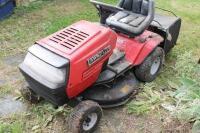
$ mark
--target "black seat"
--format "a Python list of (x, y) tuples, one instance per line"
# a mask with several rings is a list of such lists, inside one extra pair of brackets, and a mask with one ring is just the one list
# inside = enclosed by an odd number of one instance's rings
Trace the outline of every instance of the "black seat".
[(142, 34), (146, 28), (150, 25), (154, 18), (154, 1), (152, 0), (120, 0), (119, 5), (117, 5), (125, 10), (121, 11), (120, 11), (114, 14), (111, 14), (106, 20), (106, 24), (117, 31), (119, 31), (132, 37)]

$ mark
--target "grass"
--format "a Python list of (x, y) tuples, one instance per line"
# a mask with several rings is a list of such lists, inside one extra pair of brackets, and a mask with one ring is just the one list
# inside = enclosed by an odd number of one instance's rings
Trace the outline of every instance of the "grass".
[(152, 110), (153, 109), (157, 109), (159, 105), (160, 104), (162, 99), (161, 98), (161, 93), (156, 90), (155, 89), (155, 85), (154, 83), (150, 83), (152, 84), (144, 85), (144, 87), (145, 89), (140, 92), (138, 98), (139, 99), (135, 101), (128, 104), (128, 111), (129, 113), (133, 113), (137, 115), (142, 115), (146, 114)]
[[(178, 42), (176, 46), (167, 56), (165, 65), (160, 76), (153, 82), (154, 86), (153, 92), (155, 94), (147, 97), (147, 99), (142, 96), (145, 94), (149, 95), (149, 89), (151, 89), (152, 83), (144, 85), (143, 92), (137, 96), (137, 101), (134, 101), (129, 104), (128, 107), (129, 112), (133, 113), (137, 112), (146, 113), (151, 110), (152, 111), (158, 111), (157, 108), (151, 108), (157, 105), (161, 106), (166, 103), (170, 105), (170, 108), (164, 108), (172, 113), (175, 118), (177, 118), (184, 123), (191, 121), (196, 121), (193, 128), (193, 132), (200, 132), (200, 127), (198, 119), (200, 117), (198, 104), (200, 92), (199, 93), (200, 87), (198, 84), (200, 83), (200, 66), (198, 63), (200, 56), (199, 52), (200, 46), (200, 41), (199, 39), (200, 35), (198, 32), (200, 28), (199, 24), (200, 22), (200, 14), (197, 9), (200, 7), (200, 1), (191, 0), (193, 1), (185, 0), (177, 0), (175, 1), (171, 0), (167, 1), (159, 0), (155, 2), (157, 2), (157, 6), (172, 10), (179, 16), (182, 18), (182, 25)], [(150, 101), (156, 99), (154, 98), (161, 95), (156, 103), (151, 103)], [(138, 102), (141, 104), (139, 106), (135, 106)], [(173, 95), (171, 94), (175, 91), (176, 94)], [(185, 98), (185, 100), (180, 100), (181, 98)], [(140, 107), (145, 107), (145, 111), (143, 108)], [(171, 108), (174, 107), (174, 109)], [(134, 110), (131, 109), (134, 108)], [(184, 118), (187, 117), (187, 119)]]
[(0, 124), (0, 133), (21, 133), (23, 131), (22, 126), (22, 124), (17, 122), (15, 122), (11, 124), (6, 124), (4, 123)]
[[(199, 130), (200, 107), (198, 106), (200, 102), (200, 85), (199, 87), (200, 79), (200, 65), (197, 63), (200, 57), (200, 39), (199, 41), (200, 35), (199, 33), (200, 29), (200, 15), (199, 10), (200, 6), (200, 2), (196, 0), (156, 0), (156, 6), (157, 6), (174, 11), (176, 14), (182, 18), (182, 25), (179, 39), (177, 44), (167, 56), (165, 65), (160, 75), (154, 82), (145, 84), (142, 88), (141, 93), (135, 98), (137, 99), (126, 106), (129, 113), (136, 113), (138, 116), (143, 115), (148, 115), (151, 111), (160, 114), (164, 111), (166, 111), (170, 114), (184, 123), (187, 122), (195, 122), (193, 129), (193, 133)], [(37, 0), (27, 4), (21, 5), (16, 9), (14, 14), (10, 18), (0, 22), (0, 75), (1, 73), (0, 79), (6, 80), (6, 83), (0, 87), (1, 96), (11, 93), (14, 95), (17, 93), (13, 90), (19, 89), (22, 81), (23, 81), (21, 75), (17, 79), (13, 80), (12, 75), (20, 75), (16, 67), (8, 66), (4, 61), (5, 57), (15, 56), (26, 52), (27, 48), (33, 44), (37, 40), (79, 20), (84, 19), (91, 21), (98, 21), (98, 16), (95, 8), (86, 0)], [(29, 107), (26, 114), (20, 115), (20, 119), (16, 119), (18, 115), (5, 118), (0, 118), (0, 132), (26, 132), (33, 131), (31, 132), (42, 131), (52, 131), (51, 126), (55, 128), (54, 124), (49, 122), (54, 121), (55, 124), (58, 121), (62, 123), (64, 120), (60, 120), (60, 116), (65, 117), (71, 111), (68, 108), (66, 113), (63, 109), (53, 109), (52, 106), (46, 103), (41, 103), (41, 104)], [(106, 2), (114, 4), (116, 0), (105, 0)], [(62, 132), (66, 129), (61, 126), (56, 125), (56, 128), (60, 128)], [(47, 126), (43, 123), (48, 123)], [(169, 106), (164, 106), (162, 105), (171, 105)]]

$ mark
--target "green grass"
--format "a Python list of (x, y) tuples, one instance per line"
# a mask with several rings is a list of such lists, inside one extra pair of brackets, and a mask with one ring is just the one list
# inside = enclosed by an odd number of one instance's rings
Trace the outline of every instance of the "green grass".
[[(198, 33), (200, 29), (199, 22), (200, 24), (200, 13), (198, 10), (200, 7), (200, 1), (192, 0), (170, 0), (166, 1), (162, 0), (158, 0), (156, 4), (160, 7), (171, 10), (181, 17), (182, 21), (182, 25), (179, 38), (176, 47), (174, 47), (172, 51), (168, 54), (166, 58), (166, 62), (163, 70), (159, 77), (153, 82), (154, 86), (153, 92), (160, 92), (153, 96), (149, 96), (148, 99), (144, 99), (142, 95), (149, 93), (149, 88), (153, 83), (145, 85), (142, 93), (137, 96), (137, 101), (134, 101), (129, 104), (128, 107), (129, 112), (140, 112), (145, 113), (151, 109), (151, 111), (156, 111), (157, 108), (151, 108), (158, 105), (157, 104), (161, 105), (166, 103), (170, 103), (173, 108), (175, 104), (175, 110), (171, 111), (174, 117), (184, 122), (187, 121), (192, 121), (199, 120), (200, 114), (194, 112), (198, 112), (200, 111), (197, 103), (200, 99), (199, 94), (200, 96), (200, 86), (198, 85), (200, 82), (200, 65), (197, 63), (200, 57), (199, 51), (200, 47), (200, 39), (199, 41), (200, 34)], [(157, 95), (161, 95), (157, 103), (150, 103), (151, 99), (154, 99)], [(196, 132), (198, 126), (199, 128), (200, 126), (198, 121), (194, 123), (193, 131)], [(140, 104), (140, 106), (136, 107), (138, 101), (144, 104)], [(144, 112), (142, 107), (148, 108)], [(176, 94), (173, 95), (171, 94), (175, 91)], [(189, 82), (186, 88), (186, 85), (188, 81)], [(179, 100), (183, 98), (186, 100)], [(198, 127), (198, 133), (200, 130)], [(131, 109), (134, 108), (134, 110)], [(187, 119), (184, 118), (187, 117)]]
[(130, 102), (127, 106), (128, 106), (128, 112), (132, 114), (135, 113), (133, 114), (142, 115), (147, 114), (149, 112), (153, 109), (158, 109), (162, 99), (161, 98), (161, 94), (156, 89), (155, 91), (156, 84), (152, 83), (151, 83), (149, 84), (144, 85), (145, 90), (144, 88), (139, 94), (138, 100), (134, 100), (134, 102)]
[(12, 88), (12, 86), (8, 84), (3, 84), (5, 85), (0, 86), (0, 94), (1, 92), (0, 96), (3, 96), (11, 92)]
[(10, 124), (0, 123), (0, 133), (22, 133), (23, 131), (22, 124), (17, 122), (13, 122), (15, 123), (10, 123), (12, 124), (8, 123)]
[[(172, 115), (180, 120), (191, 122), (191, 121), (195, 122), (193, 130), (195, 132), (199, 126), (200, 110), (198, 105), (200, 100), (200, 85), (199, 87), (200, 79), (200, 65), (197, 63), (200, 57), (200, 33), (199, 35), (200, 27), (200, 1), (196, 0), (156, 0), (156, 6), (171, 10), (182, 18), (182, 25), (179, 38), (177, 44), (167, 56), (164, 68), (158, 78), (152, 83), (148, 83), (144, 85), (141, 93), (132, 102), (127, 105), (128, 113), (135, 113), (138, 115), (148, 115), (148, 113), (154, 111), (159, 114), (160, 112), (164, 111), (162, 105), (166, 103), (175, 106), (176, 111), (169, 111)], [(33, 44), (37, 40), (77, 21), (83, 19), (91, 21), (98, 21), (99, 19), (95, 8), (86, 0), (36, 0), (36, 1), (17, 7), (14, 14), (9, 18), (0, 22), (0, 67), (3, 72), (3, 76), (7, 79), (7, 83), (0, 87), (2, 95), (15, 92), (10, 90), (19, 89), (19, 86), (14, 86), (12, 81), (7, 78), (10, 72), (5, 70), (6, 65), (3, 61), (4, 57), (15, 55), (26, 52), (27, 48)], [(22, 131), (21, 124), (25, 124), (22, 128), (29, 132), (35, 126), (36, 126), (34, 130), (38, 130), (38, 125), (42, 132), (46, 128), (44, 124), (53, 118), (54, 122), (57, 118), (57, 110), (53, 109), (49, 104), (41, 103), (41, 104), (29, 107), (28, 113), (26, 115), (22, 115), (18, 121), (14, 117), (10, 117), (9, 120), (1, 118), (7, 124), (0, 124), (0, 133), (9, 130), (9, 132)], [(114, 0), (103, 0), (113, 4), (117, 2)], [(8, 68), (14, 70), (17, 68), (12, 68)], [(186, 118), (182, 116), (188, 116)], [(11, 121), (16, 120), (16, 122)]]

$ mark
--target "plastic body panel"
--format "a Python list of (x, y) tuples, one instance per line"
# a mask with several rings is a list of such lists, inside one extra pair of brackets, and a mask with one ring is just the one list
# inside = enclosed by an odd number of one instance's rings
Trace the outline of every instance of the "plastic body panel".
[(142, 63), (147, 56), (159, 45), (163, 42), (163, 38), (161, 36), (150, 31), (147, 31), (147, 29), (144, 33), (134, 38), (128, 38), (128, 37), (121, 34), (118, 34), (117, 40), (117, 44), (116, 45), (118, 49), (125, 51), (126, 55), (125, 56), (128, 61), (134, 66), (136, 66)]
[[(100, 73), (103, 65), (105, 61), (107, 61), (116, 45), (117, 36), (115, 32), (108, 28), (101, 26), (97, 24), (85, 21), (80, 21), (64, 29), (37, 42), (37, 43), (50, 50), (70, 60), (70, 66), (68, 84), (66, 88), (66, 92), (68, 97), (71, 98), (78, 96), (78, 95), (90, 86), (97, 80)], [(52, 36), (60, 34), (64, 30), (69, 29), (71, 30), (72, 28), (77, 30), (83, 32), (88, 35), (86, 39), (84, 41), (77, 44), (76, 48), (70, 49), (65, 49), (61, 43), (54, 44), (50, 43), (49, 39), (53, 37)], [(99, 52), (103, 50), (108, 47), (109, 47), (109, 51), (98, 60), (91, 65), (88, 64), (88, 59), (92, 58), (95, 55)]]
[(35, 44), (36, 45), (31, 46), (28, 50), (30, 53), (38, 58), (43, 61), (50, 65), (51, 65), (57, 68), (62, 68), (62, 67), (67, 65), (68, 63), (69, 65), (69, 61), (66, 59), (54, 53), (53, 53), (47, 49), (46, 49), (39, 45)]
[[(48, 101), (52, 103), (57, 106), (62, 105), (68, 101), (67, 94), (66, 96), (65, 89), (66, 87), (69, 74), (69, 66), (70, 68), (69, 60), (58, 55), (40, 46), (35, 44), (29, 48), (28, 52), (25, 58), (24, 62), (19, 65), (19, 68), (26, 80), (30, 89), (32, 90), (40, 96), (44, 98)], [(51, 74), (56, 74), (53, 72), (57, 72), (62, 69), (66, 72), (59, 76), (62, 76), (64, 80), (59, 82), (56, 81), (59, 79), (54, 77), (56, 76)], [(33, 63), (35, 59), (41, 62), (39, 62), (32, 64), (26, 62), (27, 60), (32, 63)], [(42, 70), (40, 67), (45, 64), (45, 69)], [(53, 71), (49, 68), (53, 68), (57, 71)], [(49, 70), (48, 72), (44, 72), (45, 70)], [(52, 80), (48, 80), (49, 77)], [(49, 72), (51, 71), (52, 73)]]
[(42, 81), (39, 82), (27, 71), (29, 69), (22, 67), (24, 66), (21, 66), (20, 70), (24, 76), (29, 85), (30, 88), (36, 93), (40, 96), (44, 98), (51, 103), (56, 106), (61, 106), (66, 103), (67, 103), (69, 99), (68, 98), (65, 92), (65, 86), (57, 88), (50, 88), (46, 86), (42, 83)]

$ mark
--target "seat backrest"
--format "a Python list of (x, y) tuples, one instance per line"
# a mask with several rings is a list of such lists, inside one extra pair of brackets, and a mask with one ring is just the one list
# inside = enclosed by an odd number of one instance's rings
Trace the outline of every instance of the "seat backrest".
[(148, 13), (148, 9), (149, 1), (147, 0), (120, 0), (119, 4), (118, 6), (126, 10), (131, 11), (135, 13), (141, 14), (143, 15), (147, 15)]

